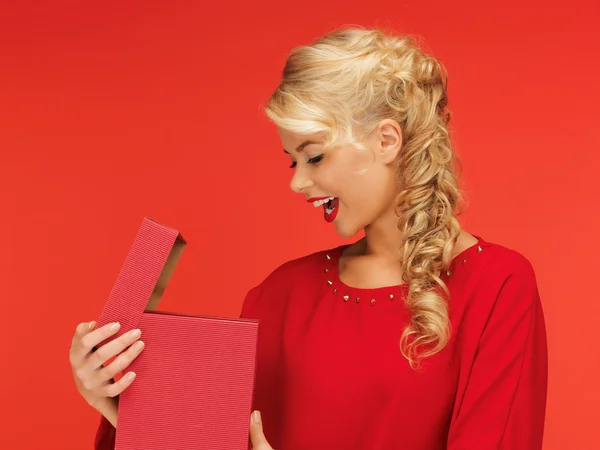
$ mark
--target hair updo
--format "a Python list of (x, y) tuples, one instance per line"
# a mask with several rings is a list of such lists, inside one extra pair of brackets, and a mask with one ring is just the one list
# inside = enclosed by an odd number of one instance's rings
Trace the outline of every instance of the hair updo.
[(266, 108), (267, 115), (279, 127), (300, 134), (321, 134), (325, 136), (325, 150), (342, 146), (364, 149), (359, 136), (367, 136), (382, 119), (395, 119), (403, 132), (403, 146), (396, 161), (398, 193), (395, 205), (403, 240), (399, 255), (403, 270), (403, 279), (409, 288), (405, 304), (411, 312), (411, 321), (403, 331), (399, 347), (414, 369), (421, 359), (436, 354), (446, 346), (451, 334), (448, 303), (449, 291), (441, 276), (450, 266), (454, 246), (460, 231), (457, 208), (461, 198), (455, 167), (456, 160), (448, 129), (450, 115), (447, 108), (446, 72), (442, 64), (422, 51), (412, 37), (386, 34), (382, 31), (353, 28), (334, 31), (311, 44), (294, 49), (287, 59), (280, 84), (270, 98)]

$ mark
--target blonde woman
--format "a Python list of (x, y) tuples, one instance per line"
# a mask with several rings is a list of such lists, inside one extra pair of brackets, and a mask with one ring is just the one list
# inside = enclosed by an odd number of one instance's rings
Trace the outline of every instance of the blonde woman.
[[(285, 66), (281, 82), (270, 99), (265, 112), (275, 125), (292, 166), (291, 189), (319, 211), (344, 239), (365, 231), (365, 237), (351, 244), (324, 250), (283, 264), (248, 293), (241, 316), (261, 320), (251, 437), (253, 449), (433, 450), (542, 449), (547, 383), (547, 349), (545, 327), (534, 271), (527, 259), (517, 252), (462, 230), (457, 219), (461, 200), (455, 169), (456, 161), (449, 133), (445, 68), (408, 37), (357, 28), (338, 30), (292, 52)], [(104, 384), (112, 372), (90, 382), (89, 350), (111, 333), (106, 329), (87, 331), (84, 323), (74, 337), (76, 382), (85, 398), (104, 415), (95, 441), (97, 450), (113, 449), (116, 418), (116, 396), (132, 382), (125, 378), (114, 384)], [(117, 355), (121, 370), (137, 355), (132, 344), (138, 337), (124, 338), (106, 353)]]

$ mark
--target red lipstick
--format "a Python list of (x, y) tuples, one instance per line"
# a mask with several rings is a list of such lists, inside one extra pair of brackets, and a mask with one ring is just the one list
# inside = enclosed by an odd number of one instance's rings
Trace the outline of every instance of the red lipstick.
[(339, 200), (338, 198), (334, 198), (330, 203), (326, 203), (324, 206), (324, 219), (329, 223), (333, 222), (337, 216), (339, 209)]
[(337, 216), (339, 208), (339, 199), (335, 197), (327, 196), (329, 197), (312, 197), (306, 200), (310, 203), (327, 200), (327, 201), (322, 204), (323, 208), (324, 216), (325, 221), (329, 222), (333, 222)]

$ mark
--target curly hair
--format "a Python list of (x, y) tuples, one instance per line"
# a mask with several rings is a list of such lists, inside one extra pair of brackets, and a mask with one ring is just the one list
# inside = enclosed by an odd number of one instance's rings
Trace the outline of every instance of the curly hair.
[(419, 367), (421, 359), (436, 354), (447, 345), (451, 334), (448, 303), (449, 291), (440, 274), (450, 269), (453, 249), (459, 234), (458, 207), (462, 197), (458, 184), (455, 165), (458, 161), (451, 142), (448, 124), (450, 116), (447, 106), (447, 72), (439, 61), (422, 51), (413, 37), (396, 35), (375, 29), (349, 28), (333, 31), (309, 45), (295, 48), (287, 58), (281, 82), (268, 101), (265, 112), (278, 127), (302, 134), (322, 133), (325, 137), (325, 150), (342, 146), (352, 146), (359, 149), (366, 149), (357, 136), (371, 132), (382, 119), (396, 119), (402, 130), (403, 147), (396, 160), (398, 191), (395, 208), (402, 237), (399, 259), (403, 269), (403, 281), (409, 286), (405, 304), (411, 313), (411, 321), (404, 329), (399, 343), (402, 353), (413, 369)]

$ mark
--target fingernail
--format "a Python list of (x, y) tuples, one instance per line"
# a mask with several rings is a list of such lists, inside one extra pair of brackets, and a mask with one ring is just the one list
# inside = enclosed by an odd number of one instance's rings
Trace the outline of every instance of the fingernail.
[(129, 372), (127, 375), (127, 379), (128, 381), (132, 381), (136, 376), (135, 372)]
[(134, 351), (138, 352), (141, 351), (144, 346), (144, 342), (143, 341), (139, 341), (134, 344)]
[(92, 321), (89, 323), (89, 327), (88, 330), (90, 331), (95, 327), (96, 323), (96, 321)]
[(134, 339), (135, 338), (141, 335), (141, 330), (139, 329), (135, 329), (131, 331), (131, 335)]
[(260, 411), (257, 410), (253, 412), (252, 417), (253, 421), (257, 423), (260, 423), (261, 421), (261, 416)]
[(116, 323), (112, 323), (109, 327), (110, 332), (111, 331), (115, 331), (119, 329), (120, 327), (120, 325), (117, 321)]

